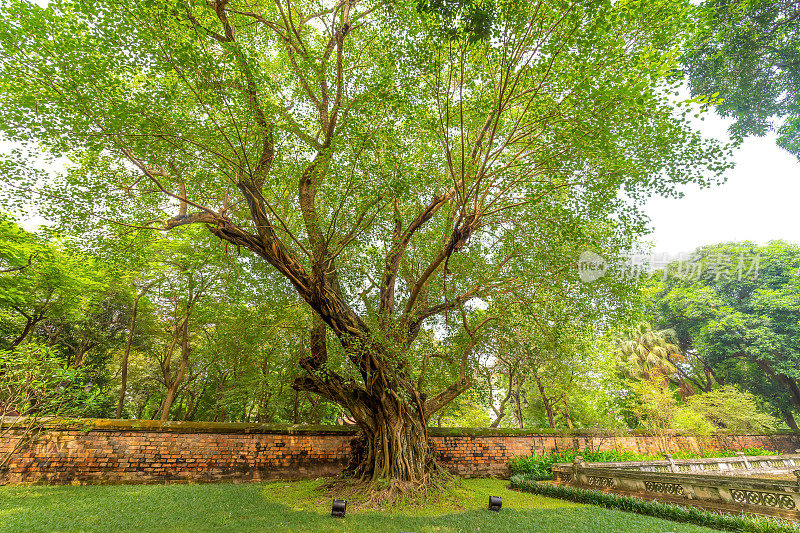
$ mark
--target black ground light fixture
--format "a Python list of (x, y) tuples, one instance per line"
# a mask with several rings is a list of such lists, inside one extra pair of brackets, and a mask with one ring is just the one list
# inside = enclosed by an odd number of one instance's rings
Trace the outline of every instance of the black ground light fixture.
[(489, 501), (488, 510), (499, 512), (502, 506), (502, 501), (501, 497), (497, 496), (489, 496)]
[(342, 518), (345, 516), (347, 501), (345, 500), (333, 499), (332, 509), (331, 516), (334, 517)]

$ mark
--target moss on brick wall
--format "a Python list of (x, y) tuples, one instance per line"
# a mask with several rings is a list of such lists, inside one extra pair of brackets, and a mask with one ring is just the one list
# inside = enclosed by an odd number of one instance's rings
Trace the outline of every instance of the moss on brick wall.
[(231, 434), (268, 434), (291, 435), (356, 435), (359, 428), (352, 426), (296, 425), (278, 424), (265, 424), (218, 422), (201, 422), (138, 420), (93, 419), (60, 419), (50, 421), (44, 426), (48, 429), (58, 430), (97, 431), (140, 431), (157, 432), (190, 433)]
[[(222, 422), (198, 422), (138, 420), (93, 419), (62, 419), (50, 421), (47, 426), (53, 429), (87, 431), (159, 431), (179, 433), (269, 434), (300, 435), (355, 435), (359, 430), (357, 426), (265, 424)], [(519, 429), (501, 428), (447, 428), (429, 427), (429, 435), (433, 437), (451, 437), (466, 436), (470, 437), (495, 436), (544, 436), (567, 437), (602, 437), (651, 436), (651, 432), (640, 430), (584, 428), (554, 430), (542, 428)], [(790, 431), (782, 431), (757, 433), (739, 433), (720, 431), (715, 435), (724, 436), (757, 435), (799, 435)], [(693, 436), (709, 438), (714, 435), (698, 435), (687, 431), (670, 431), (669, 436)]]

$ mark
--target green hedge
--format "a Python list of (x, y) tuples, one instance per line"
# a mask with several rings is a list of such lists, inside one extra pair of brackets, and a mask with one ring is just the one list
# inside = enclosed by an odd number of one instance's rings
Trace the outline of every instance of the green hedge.
[[(594, 451), (588, 450), (580, 451), (571, 449), (559, 452), (554, 452), (538, 455), (513, 457), (509, 462), (511, 474), (519, 474), (537, 480), (547, 480), (552, 479), (552, 465), (559, 463), (570, 463), (577, 456), (582, 456), (586, 462), (610, 462), (663, 460), (666, 456), (659, 454), (644, 454), (620, 449), (603, 451)], [(685, 451), (673, 453), (673, 458), (678, 459), (706, 458), (719, 457), (732, 457), (736, 456), (736, 451), (705, 450), (699, 453)], [(748, 448), (741, 450), (746, 455), (775, 455), (779, 453), (759, 448)]]
[(800, 533), (800, 525), (795, 522), (769, 517), (761, 517), (742, 514), (738, 515), (712, 512), (693, 507), (687, 507), (655, 501), (649, 501), (607, 492), (539, 482), (521, 475), (513, 475), (511, 479), (511, 488), (544, 496), (600, 506), (606, 508), (630, 512), (727, 531), (737, 531), (751, 533)]

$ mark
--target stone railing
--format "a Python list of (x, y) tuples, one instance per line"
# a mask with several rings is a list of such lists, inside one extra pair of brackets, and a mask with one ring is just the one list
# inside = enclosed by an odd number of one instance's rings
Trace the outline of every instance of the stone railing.
[[(642, 461), (591, 463), (591, 465), (647, 472), (670, 473), (705, 473), (727, 475), (758, 477), (765, 474), (770, 475), (777, 475), (788, 474), (800, 467), (800, 455), (753, 456), (747, 457), (740, 451), (733, 457), (689, 459), (673, 459), (671, 455), (666, 455), (667, 459), (659, 461)], [(553, 471), (566, 469), (571, 470), (571, 465), (560, 464), (553, 467)]]
[[(800, 455), (762, 456), (740, 456), (728, 458), (651, 461), (616, 463), (585, 463), (579, 457), (571, 464), (557, 464), (552, 468), (556, 482), (668, 501), (737, 512), (742, 511), (800, 519), (800, 479), (792, 477), (799, 475)], [(767, 479), (763, 476), (784, 477), (788, 479)]]

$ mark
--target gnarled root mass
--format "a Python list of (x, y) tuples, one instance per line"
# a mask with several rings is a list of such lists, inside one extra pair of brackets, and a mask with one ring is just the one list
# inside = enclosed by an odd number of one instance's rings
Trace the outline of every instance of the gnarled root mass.
[(342, 475), (327, 482), (319, 488), (328, 497), (348, 500), (348, 507), (383, 510), (400, 505), (407, 506), (422, 505), (438, 499), (443, 495), (452, 493), (461, 480), (435, 464), (433, 468), (420, 479), (415, 481), (406, 481), (381, 478), (374, 480), (363, 480), (352, 476), (352, 472), (345, 471)]
[(353, 476), (363, 481), (383, 479), (389, 479), (407, 482), (423, 482), (435, 468), (435, 446), (428, 436), (425, 422), (405, 410), (390, 411), (384, 404), (373, 410), (374, 415), (360, 423), (362, 431), (351, 446), (351, 458), (350, 469)]

